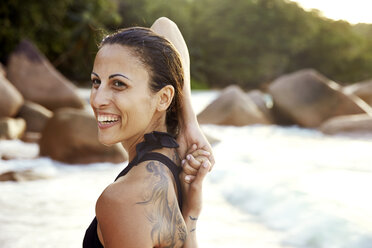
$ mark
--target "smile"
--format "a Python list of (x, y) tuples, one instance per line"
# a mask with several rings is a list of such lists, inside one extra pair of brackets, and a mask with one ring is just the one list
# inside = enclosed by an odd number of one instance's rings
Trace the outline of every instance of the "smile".
[(120, 117), (121, 116), (113, 115), (108, 115), (104, 114), (106, 115), (98, 115), (97, 117), (98, 127), (101, 129), (103, 129), (111, 127), (116, 124), (119, 123)]

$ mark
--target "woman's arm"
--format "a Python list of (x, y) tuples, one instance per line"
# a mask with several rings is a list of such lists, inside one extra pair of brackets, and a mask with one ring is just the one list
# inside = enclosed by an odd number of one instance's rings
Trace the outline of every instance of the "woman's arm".
[(161, 17), (155, 21), (151, 28), (154, 32), (168, 39), (175, 47), (179, 53), (184, 71), (183, 101), (182, 113), (180, 113), (180, 133), (177, 140), (180, 146), (178, 150), (180, 157), (184, 158), (187, 150), (195, 144), (198, 149), (204, 149), (210, 153), (209, 159), (213, 167), (214, 164), (214, 159), (211, 147), (208, 141), (205, 137), (200, 128), (194, 111), (191, 104), (191, 96), (190, 73), (190, 61), (188, 49), (185, 41), (180, 31), (175, 23), (166, 17)]
[[(196, 225), (200, 214), (202, 209), (202, 187), (203, 181), (210, 168), (210, 163), (205, 156), (200, 156), (195, 158), (195, 161), (189, 163), (193, 163), (197, 160), (203, 160), (198, 170), (194, 180), (190, 183), (186, 182), (182, 180), (186, 175), (184, 170), (180, 175), (182, 181), (183, 199), (183, 205), (182, 209), (183, 217), (185, 221), (188, 234), (188, 236), (185, 243), (184, 248), (194, 248), (198, 247), (197, 243), (196, 234)], [(183, 166), (187, 167), (189, 162), (186, 161)]]

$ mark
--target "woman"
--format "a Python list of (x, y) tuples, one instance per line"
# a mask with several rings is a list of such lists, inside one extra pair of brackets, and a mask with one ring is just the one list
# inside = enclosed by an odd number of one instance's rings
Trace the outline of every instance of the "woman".
[[(201, 208), (201, 183), (210, 166), (206, 156), (210, 153), (196, 148), (190, 143), (206, 143), (203, 136), (197, 137), (198, 129), (187, 127), (190, 119), (187, 114), (190, 110), (189, 96), (182, 96), (182, 92), (191, 91), (184, 88), (184, 74), (179, 54), (168, 40), (145, 28), (130, 28), (118, 32), (105, 38), (101, 44), (95, 60), (92, 75), (92, 89), (90, 101), (97, 120), (99, 129), (98, 136), (101, 143), (108, 145), (120, 142), (128, 152), (130, 164), (118, 175), (115, 181), (106, 188), (97, 201), (96, 208), (96, 216), (87, 230), (84, 240), (83, 247), (196, 247), (195, 224)], [(183, 163), (185, 169), (196, 175), (195, 179), (191, 176), (181, 175), (190, 185), (183, 183), (183, 198), (181, 192), (181, 183), (178, 177), (181, 162), (175, 148), (184, 153), (189, 145), (188, 162)], [(180, 148), (174, 138), (175, 134), (182, 144)], [(207, 150), (209, 146), (202, 146)]]

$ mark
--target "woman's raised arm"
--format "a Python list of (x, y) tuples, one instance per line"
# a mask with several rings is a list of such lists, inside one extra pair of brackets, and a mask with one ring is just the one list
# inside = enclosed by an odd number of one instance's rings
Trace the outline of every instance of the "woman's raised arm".
[(175, 23), (166, 17), (161, 17), (155, 21), (151, 28), (154, 32), (168, 39), (175, 47), (180, 54), (184, 72), (183, 101), (182, 113), (180, 113), (180, 133), (177, 139), (180, 146), (178, 150), (180, 157), (185, 158), (187, 149), (188, 150), (196, 143), (196, 149), (202, 149), (208, 151), (210, 154), (209, 159), (213, 167), (214, 163), (214, 159), (211, 147), (208, 141), (203, 134), (200, 128), (194, 111), (191, 104), (191, 96), (190, 73), (190, 61), (188, 49), (185, 41), (179, 29)]

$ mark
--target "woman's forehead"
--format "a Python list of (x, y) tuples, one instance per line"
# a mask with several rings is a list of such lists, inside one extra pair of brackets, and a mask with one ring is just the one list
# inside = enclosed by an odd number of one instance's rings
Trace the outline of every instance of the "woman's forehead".
[(142, 63), (139, 57), (134, 53), (132, 49), (125, 46), (120, 45), (116, 44), (107, 44), (100, 48), (97, 54), (94, 62), (93, 71), (98, 74), (102, 73), (111, 75), (113, 73), (119, 73), (121, 72), (130, 75), (135, 74), (139, 74), (148, 73), (146, 67)]
[(127, 60), (134, 61), (139, 60), (138, 56), (134, 53), (132, 49), (126, 46), (121, 45), (117, 44), (108, 44), (103, 46), (102, 46), (97, 53), (96, 57), (96, 61), (98, 57), (98, 59), (103, 60), (101, 59), (108, 60), (129, 61)]

